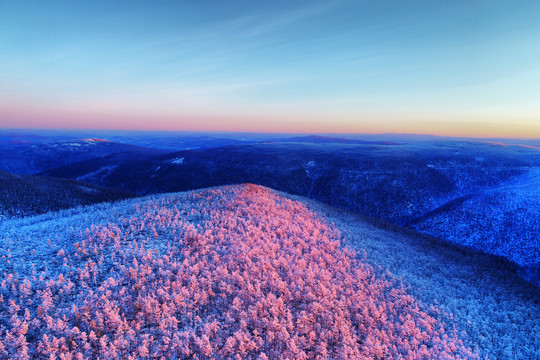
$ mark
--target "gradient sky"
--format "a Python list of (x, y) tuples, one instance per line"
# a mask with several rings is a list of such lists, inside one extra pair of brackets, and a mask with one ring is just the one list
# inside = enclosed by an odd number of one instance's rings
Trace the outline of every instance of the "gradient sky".
[(540, 137), (540, 1), (459, 0), (391, 1), (207, 1), (111, 1), (100, 0), (86, 1), (0, 0), (0, 127), (34, 127), (297, 132), (346, 132), (365, 133), (398, 132), (475, 136)]

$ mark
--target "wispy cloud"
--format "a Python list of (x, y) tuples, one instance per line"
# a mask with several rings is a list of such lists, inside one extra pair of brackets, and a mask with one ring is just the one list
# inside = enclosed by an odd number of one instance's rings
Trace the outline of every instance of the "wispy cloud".
[(335, 1), (333, 2), (325, 1), (323, 2), (315, 2), (303, 7), (293, 9), (285, 13), (281, 13), (268, 14), (261, 16), (252, 16), (250, 20), (245, 23), (246, 26), (243, 30), (243, 34), (247, 37), (257, 37), (262, 36), (279, 31), (289, 26), (293, 25), (297, 26), (303, 22), (309, 20), (322, 16), (332, 10), (343, 5), (345, 1)]

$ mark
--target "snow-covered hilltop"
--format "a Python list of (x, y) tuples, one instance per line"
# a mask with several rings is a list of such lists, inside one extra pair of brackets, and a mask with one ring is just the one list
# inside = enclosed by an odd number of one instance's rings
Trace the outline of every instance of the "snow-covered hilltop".
[[(38, 358), (64, 354), (79, 358), (214, 358), (278, 359), (283, 358), (400, 359), (473, 358), (477, 355), (498, 358), (534, 356), (538, 350), (538, 297), (517, 296), (505, 305), (496, 294), (485, 298), (487, 309), (478, 309), (478, 298), (466, 299), (455, 308), (462, 312), (451, 315), (446, 312), (452, 307), (439, 292), (459, 293), (466, 286), (470, 294), (480, 296), (461, 272), (455, 270), (452, 285), (444, 282), (441, 289), (403, 289), (400, 277), (408, 286), (423, 273), (399, 265), (399, 259), (406, 256), (418, 261), (416, 268), (438, 264), (441, 272), (453, 271), (449, 266), (419, 250), (418, 244), (407, 243), (405, 235), (381, 230), (346, 214), (339, 219), (332, 209), (316, 203), (295, 201), (266, 188), (247, 184), (182, 193), (161, 195), (46, 214), (31, 218), (6, 221), (0, 225), (0, 250), (4, 255), (0, 260), (0, 357)], [(498, 320), (504, 328), (488, 325), (499, 312), (491, 307), (491, 301), (498, 301), (508, 320)], [(421, 279), (426, 287), (438, 287), (429, 278), (437, 279), (437, 271), (433, 269)], [(499, 286), (488, 270), (482, 286), (488, 290)], [(514, 330), (511, 344), (501, 337), (507, 329)], [(403, 243), (401, 255), (387, 245)], [(391, 266), (377, 267), (383, 257), (390, 259)], [(345, 247), (346, 243), (366, 253), (365, 257)], [(506, 289), (504, 295), (512, 295), (516, 289)], [(486, 340), (471, 338), (480, 332)], [(390, 267), (399, 277), (384, 272)]]

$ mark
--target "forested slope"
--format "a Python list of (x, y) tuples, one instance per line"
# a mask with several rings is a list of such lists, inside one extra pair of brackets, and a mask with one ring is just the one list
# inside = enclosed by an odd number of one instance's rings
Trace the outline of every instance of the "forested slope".
[(26, 175), (16, 175), (0, 171), (0, 221), (6, 218), (31, 216), (73, 207), (92, 204), (100, 202), (113, 201), (134, 197), (135, 195), (126, 191), (104, 187), (72, 180)]
[[(493, 270), (486, 262), (487, 277), (478, 279), (479, 270), (473, 262), (463, 271), (454, 270), (442, 259), (429, 254), (428, 246), (397, 232), (378, 229), (365, 221), (312, 202), (291, 200), (268, 189), (252, 185), (240, 185), (183, 193), (158, 195), (111, 204), (101, 204), (23, 219), (9, 220), (0, 224), (1, 271), (4, 280), (0, 283), (0, 355), (11, 358), (40, 357), (65, 354), (81, 357), (196, 358), (267, 358), (418, 359), (487, 357), (493, 359), (532, 358), (538, 355), (538, 294), (527, 292), (530, 288), (511, 287), (500, 279), (520, 282), (510, 270)], [(494, 294), (484, 310), (479, 288), (506, 296), (499, 306), (502, 311), (513, 309), (506, 317), (491, 306), (491, 299), (501, 300)], [(442, 300), (447, 294), (453, 300), (468, 287), (468, 295), (456, 306)], [(510, 341), (496, 341), (505, 325), (513, 333)], [(451, 257), (453, 266), (459, 266), (459, 257)], [(502, 326), (486, 327), (488, 322), (498, 322)], [(450, 271), (455, 277), (440, 282)]]
[(344, 242), (358, 251), (361, 259), (368, 262), (381, 272), (389, 271), (401, 280), (411, 294), (425, 303), (435, 305), (449, 315), (459, 330), (467, 332), (466, 343), (489, 359), (534, 359), (540, 357), (540, 338), (536, 335), (540, 329), (540, 289), (521, 279), (521, 269), (513, 263), (501, 257), (489, 255), (477, 250), (394, 225), (375, 218), (368, 218), (349, 211), (331, 207), (325, 204), (299, 197), (282, 194), (296, 200), (302, 201), (312, 211), (335, 224), (342, 234)]
[[(131, 203), (121, 212), (111, 210), (106, 223), (97, 223), (85, 230), (76, 224), (67, 239), (61, 234), (48, 245), (44, 237), (34, 247), (33, 255), (22, 254), (16, 246), (11, 251), (10, 263), (3, 261), (2, 270), (7, 272), (0, 286), (2, 301), (0, 305), (0, 354), (12, 358), (60, 356), (118, 358), (131, 356), (142, 358), (170, 357), (271, 359), (282, 358), (316, 358), (368, 359), (399, 358), (430, 359), (437, 357), (452, 358), (468, 358), (474, 355), (462, 343), (452, 326), (439, 321), (434, 310), (422, 310), (415, 300), (390, 279), (377, 275), (369, 265), (358, 262), (351, 253), (340, 249), (339, 232), (311, 213), (301, 204), (275, 195), (265, 189), (248, 185), (189, 194), (163, 196)], [(19, 239), (10, 240), (28, 242), (31, 238)]]

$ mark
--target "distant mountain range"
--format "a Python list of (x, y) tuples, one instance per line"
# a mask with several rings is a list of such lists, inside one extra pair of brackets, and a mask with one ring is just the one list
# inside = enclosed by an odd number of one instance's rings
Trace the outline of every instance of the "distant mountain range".
[(33, 174), (72, 163), (78, 161), (96, 158), (118, 153), (127, 152), (132, 154), (141, 156), (156, 155), (165, 151), (112, 142), (100, 139), (90, 138), (67, 141), (48, 143), (32, 143), (6, 142), (0, 145), (0, 149), (2, 153), (0, 160), (0, 170), (12, 173), (21, 174)]
[(307, 136), (303, 136), (293, 137), (278, 139), (271, 140), (270, 142), (293, 142), (302, 143), (325, 144), (352, 144), (375, 145), (399, 145), (399, 143), (392, 142), (388, 141), (371, 141), (356, 139), (351, 139), (330, 137), (314, 135)]
[[(202, 150), (227, 146), (256, 144), (262, 141), (248, 141), (207, 136), (169, 137), (164, 137), (157, 140), (153, 138), (137, 138), (136, 142), (140, 145), (133, 145), (94, 138), (45, 142), (42, 137), (20, 136), (13, 133), (11, 138), (7, 137), (0, 141), (0, 149), (3, 155), (0, 159), (0, 171), (4, 171), (19, 174), (34, 174), (82, 161), (105, 157), (113, 154), (116, 159), (143, 159), (156, 155), (169, 153), (175, 150)], [(361, 144), (384, 145), (395, 145), (396, 143), (381, 141), (371, 141), (355, 140), (317, 136), (305, 136), (303, 137), (279, 138), (271, 141), (282, 143), (292, 142), (297, 143), (330, 144)]]

